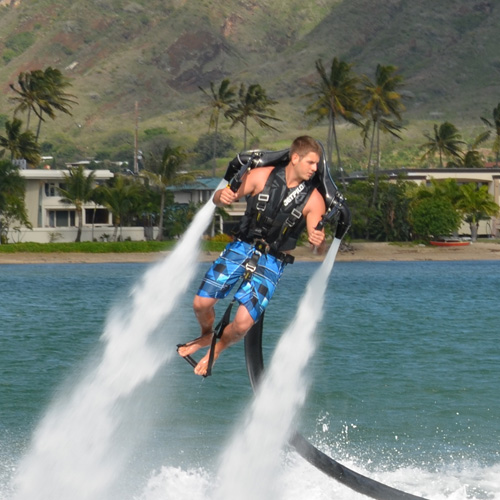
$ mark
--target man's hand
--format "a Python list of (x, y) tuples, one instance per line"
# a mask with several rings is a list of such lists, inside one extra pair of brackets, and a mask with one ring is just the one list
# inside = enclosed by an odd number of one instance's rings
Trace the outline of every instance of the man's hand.
[(229, 205), (233, 203), (238, 200), (239, 196), (231, 190), (229, 186), (226, 187), (218, 191), (214, 197), (214, 201), (216, 204)]
[(313, 229), (308, 235), (309, 242), (313, 245), (318, 247), (322, 245), (322, 244), (325, 240), (325, 236), (324, 231), (320, 230)]

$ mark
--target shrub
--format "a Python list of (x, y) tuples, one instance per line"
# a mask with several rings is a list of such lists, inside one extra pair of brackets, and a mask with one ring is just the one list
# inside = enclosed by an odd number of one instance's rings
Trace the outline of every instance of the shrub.
[(215, 242), (229, 243), (229, 242), (233, 241), (233, 238), (231, 236), (224, 233), (219, 233), (209, 239), (210, 241)]
[(413, 208), (411, 217), (414, 234), (426, 238), (430, 236), (437, 237), (441, 235), (448, 235), (457, 231), (460, 225), (461, 218), (449, 200), (442, 198), (424, 198)]

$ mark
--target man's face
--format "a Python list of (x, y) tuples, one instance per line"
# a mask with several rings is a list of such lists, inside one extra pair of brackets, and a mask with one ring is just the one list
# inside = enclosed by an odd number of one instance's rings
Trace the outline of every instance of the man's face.
[(296, 174), (303, 180), (309, 180), (316, 173), (318, 166), (319, 161), (319, 157), (315, 152), (311, 152), (306, 155), (302, 157), (295, 153), (292, 158), (292, 163), (294, 166)]

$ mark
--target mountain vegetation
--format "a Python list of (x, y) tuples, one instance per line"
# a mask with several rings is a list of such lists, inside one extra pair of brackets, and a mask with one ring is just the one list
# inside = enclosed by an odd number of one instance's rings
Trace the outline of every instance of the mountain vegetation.
[[(464, 142), (490, 127), (493, 133), (496, 119), (492, 113), (500, 102), (500, 58), (496, 32), (500, 21), (500, 6), (491, 0), (390, 0), (382, 2), (367, 0), (293, 0), (270, 2), (261, 0), (53, 0), (0, 1), (0, 136), (7, 120), (12, 125), (20, 76), (50, 68), (59, 70), (72, 87), (63, 87), (63, 108), (55, 120), (45, 120), (39, 136), (43, 155), (66, 159), (89, 158), (104, 161), (131, 157), (134, 146), (134, 132), (138, 129), (141, 148), (161, 129), (175, 144), (191, 149), (202, 134), (209, 132), (209, 117), (199, 113), (210, 104), (211, 92), (227, 79), (229, 87), (262, 90), (269, 105), (262, 112), (266, 128), (255, 122), (236, 128), (235, 117), (221, 117), (217, 125), (220, 132), (237, 138), (237, 147), (250, 146), (285, 147), (296, 134), (308, 131), (326, 143), (329, 133), (328, 117), (315, 123), (305, 112), (315, 101), (307, 95), (319, 80), (317, 63), (329, 70), (332, 60), (344, 61), (357, 76), (366, 75), (375, 82), (377, 68), (395, 67), (401, 80), (405, 108), (398, 133), (404, 142), (384, 137), (381, 145), (384, 163), (396, 166), (418, 161), (423, 153), (418, 149), (434, 126), (448, 121), (461, 130)], [(341, 160), (347, 169), (366, 167), (368, 151), (363, 148), (360, 131), (342, 118), (335, 128), (343, 147)], [(29, 117), (19, 109), (16, 116), (26, 123)]]

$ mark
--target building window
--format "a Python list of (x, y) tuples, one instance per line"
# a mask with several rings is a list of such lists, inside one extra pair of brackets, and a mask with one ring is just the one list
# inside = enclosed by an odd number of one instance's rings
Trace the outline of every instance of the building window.
[(85, 209), (85, 224), (109, 224), (109, 214), (108, 209), (98, 208), (96, 209)]
[(51, 210), (48, 212), (49, 220), (49, 227), (73, 227), (77, 224), (75, 222), (76, 220), (76, 212), (69, 210)]
[(50, 197), (56, 196), (57, 195), (57, 191), (56, 184), (54, 183), (45, 183), (45, 196)]
[(47, 182), (44, 184), (45, 196), (48, 197), (60, 196), (59, 188), (60, 189), (65, 189), (65, 185), (66, 184), (62, 183)]

